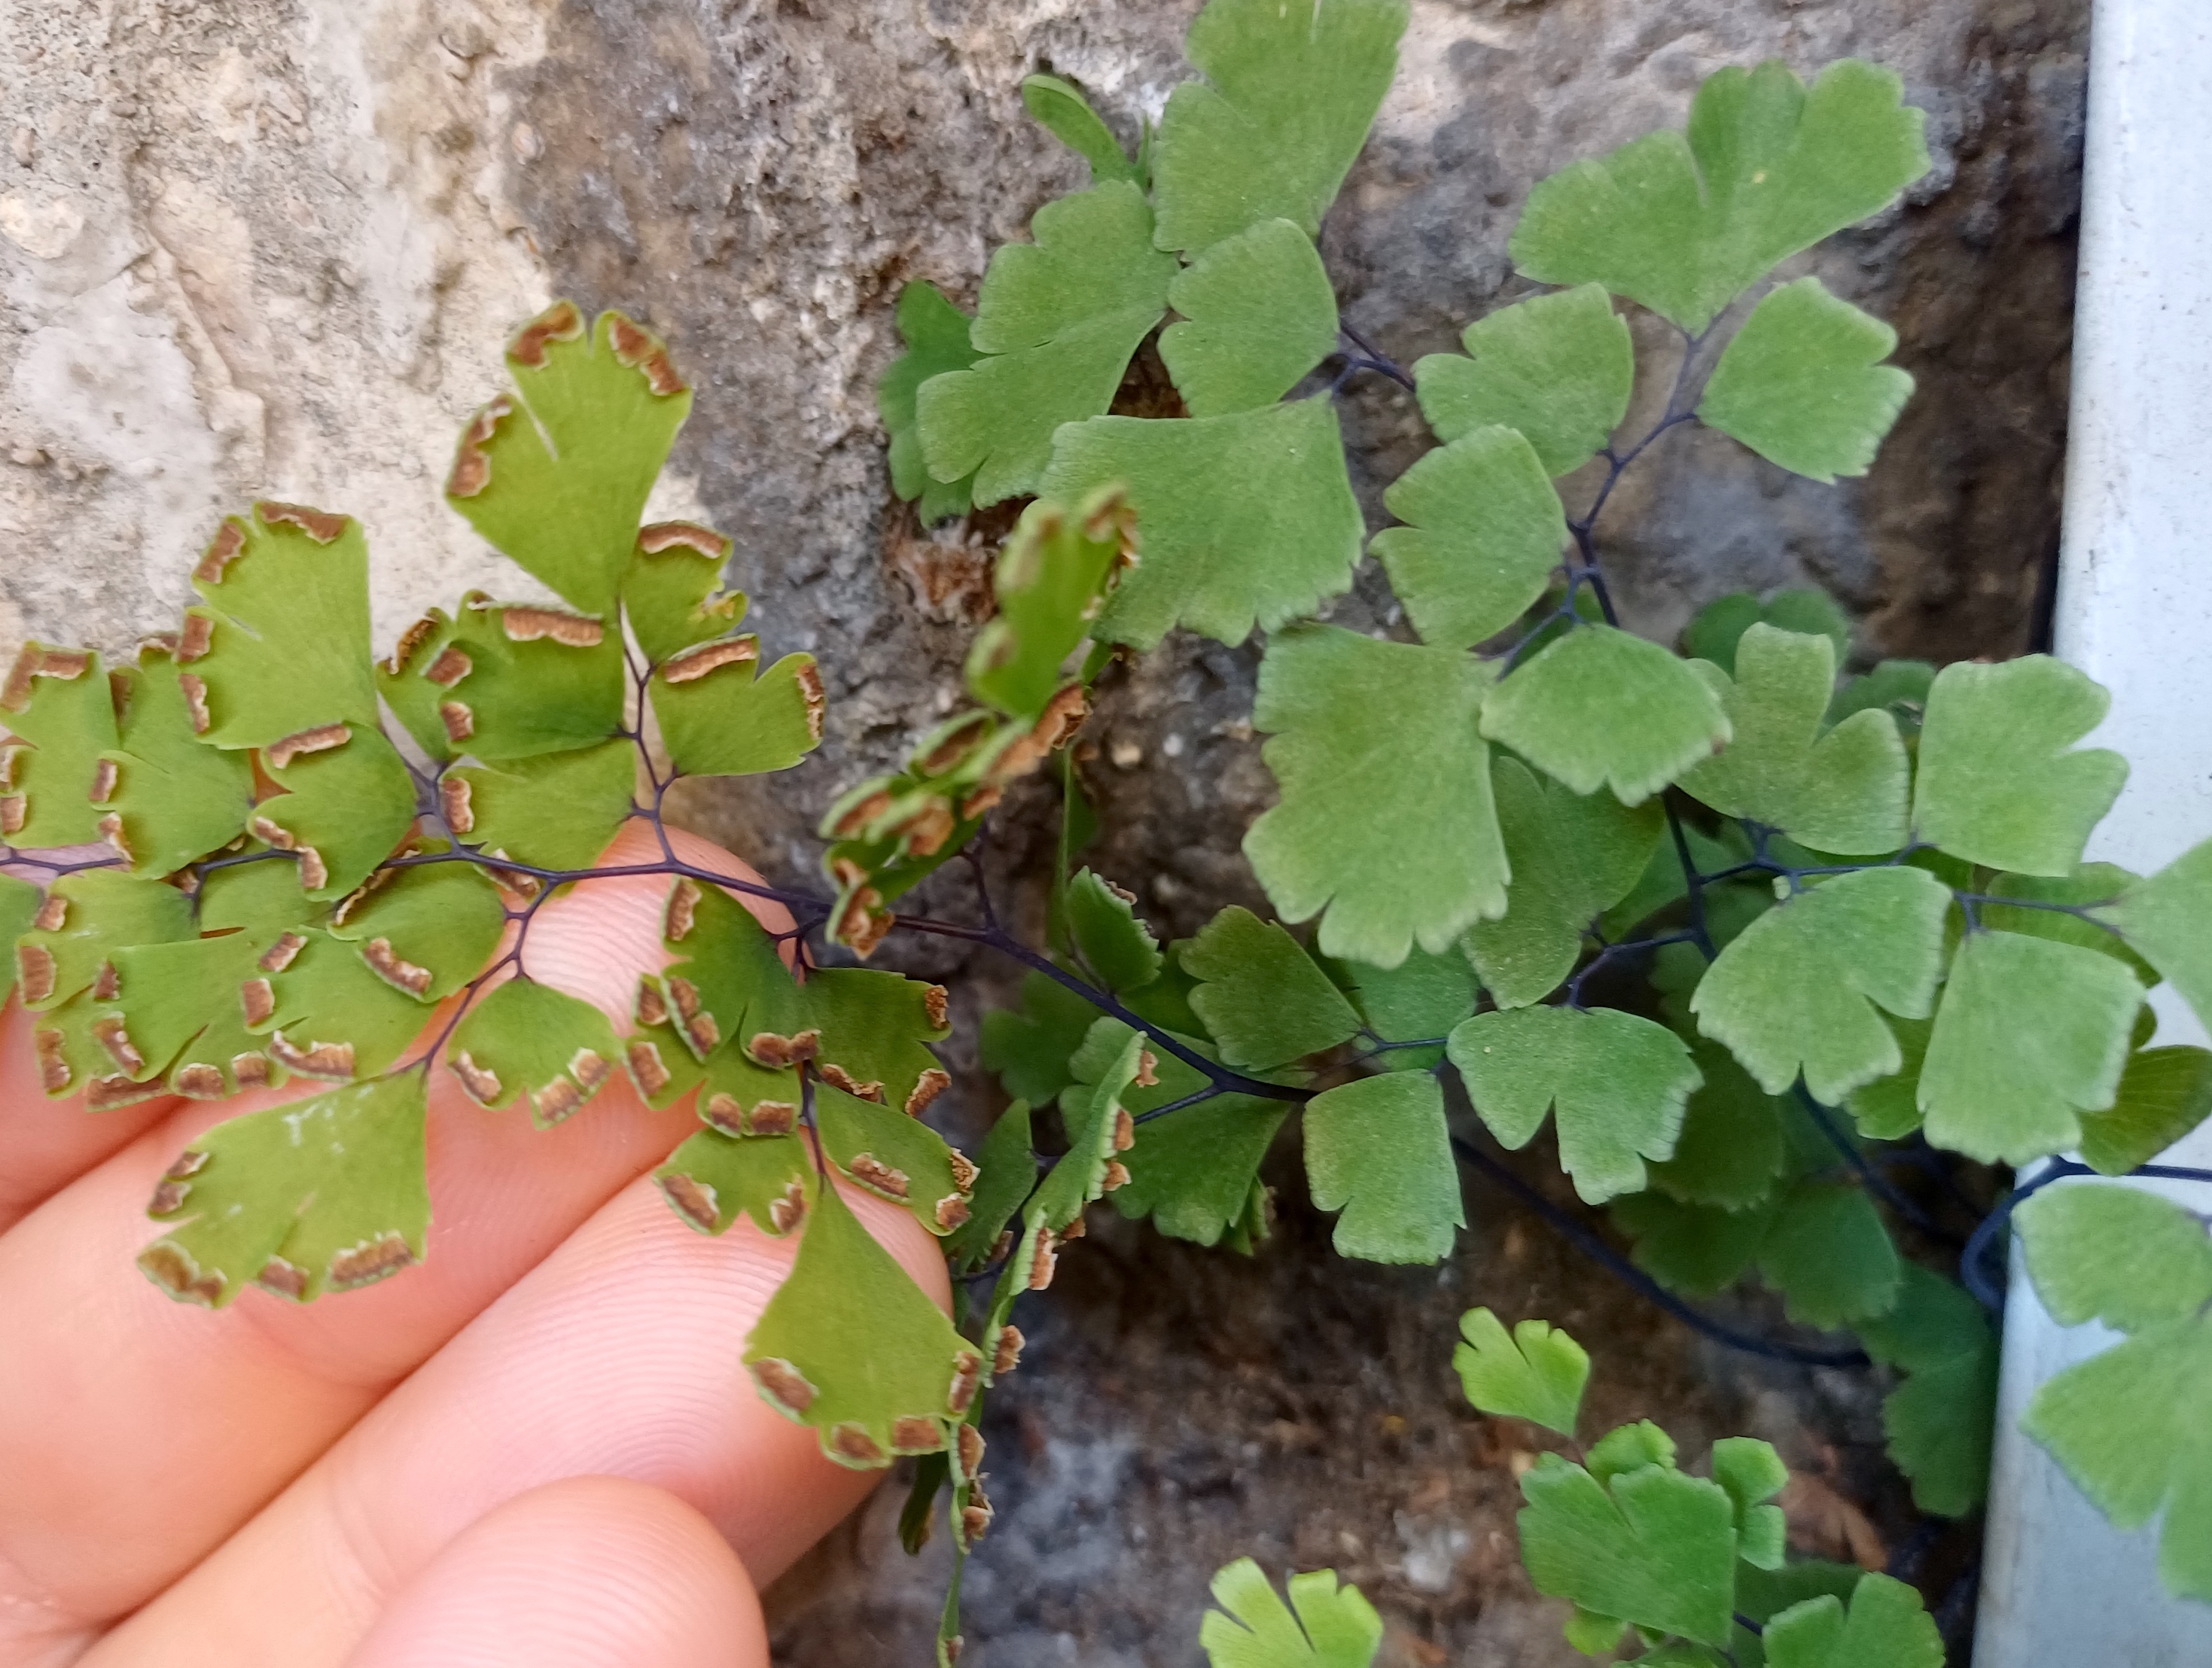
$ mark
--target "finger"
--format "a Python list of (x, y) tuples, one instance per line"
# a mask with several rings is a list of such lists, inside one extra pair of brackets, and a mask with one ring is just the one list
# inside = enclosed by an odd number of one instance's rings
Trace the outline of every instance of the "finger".
[(348, 1668), (768, 1668), (769, 1653), (759, 1604), (743, 1566), (705, 1517), (667, 1492), (616, 1477), (581, 1477), (539, 1488), (495, 1507), (456, 1537), (398, 1592), (360, 1649), (347, 1659)]
[[(33, 1206), (169, 1115), (178, 1105), (178, 1097), (166, 1095), (96, 1114), (85, 1111), (81, 1097), (49, 1101), (39, 1077), (32, 1036), (35, 1019), (10, 996), (0, 1017), (0, 1233), (3, 1233)], [(13, 972), (0, 968), (0, 979)]]
[[(696, 1124), (684, 1109), (651, 1113), (618, 1078), (580, 1114), (551, 1131), (535, 1131), (518, 1112), (485, 1113), (438, 1071), (430, 1100), (429, 1183), (434, 1211), (425, 1265), (371, 1289), (299, 1307), (253, 1290), (218, 1315), (172, 1302), (132, 1265), (149, 1232), (142, 1212), (157, 1180), (195, 1132), (238, 1107), (192, 1103), (64, 1188), (0, 1239), (0, 1315), (6, 1315), (8, 1349), (0, 1360), (0, 1662), (11, 1633), (93, 1625), (138, 1605), (218, 1544), (401, 1379), (636, 1174), (655, 1163)], [(531, 967), (558, 983), (568, 961), (619, 970), (624, 984), (666, 958), (650, 925), (639, 936), (636, 917), (657, 919), (663, 879), (647, 876), (594, 882), (543, 907), (530, 939)], [(652, 831), (638, 828), (608, 851), (611, 864), (658, 856)], [(688, 862), (751, 874), (702, 841), (678, 846)]]
[[(677, 1221), (648, 1181), (635, 1183), (380, 1404), (236, 1537), (105, 1640), (86, 1668), (226, 1668), (266, 1660), (311, 1665), (337, 1661), (374, 1626), (377, 1602), (483, 1515), (522, 1493), (569, 1476), (620, 1475), (665, 1489), (703, 1513), (729, 1541), (758, 1587), (764, 1586), (864, 1496), (883, 1473), (848, 1471), (823, 1457), (815, 1432), (778, 1416), (758, 1397), (741, 1364), (742, 1342), (787, 1270), (796, 1247), (741, 1223), (717, 1240), (695, 1234)], [(905, 1210), (848, 1188), (855, 1213), (942, 1305), (949, 1295), (939, 1247)]]

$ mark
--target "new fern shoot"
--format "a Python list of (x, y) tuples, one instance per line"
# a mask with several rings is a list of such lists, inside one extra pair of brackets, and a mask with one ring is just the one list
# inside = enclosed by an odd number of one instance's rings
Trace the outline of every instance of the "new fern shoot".
[[(2083, 859), (2125, 765), (2083, 742), (2106, 697), (2058, 661), (1849, 670), (1849, 625), (1817, 592), (1716, 602), (1674, 649), (1624, 629), (1607, 580), (1603, 519), (1620, 478), (1674, 429), (1700, 423), (1814, 481), (1864, 473), (1911, 390), (1889, 328), (1785, 262), (1894, 203), (1929, 161), (1896, 76), (1862, 62), (1721, 70), (1672, 129), (1571, 167), (1532, 191), (1510, 247), (1530, 291), (1406, 371), (1344, 326), (1315, 238), (1393, 79), (1403, 0), (1212, 0), (1188, 37), (1194, 69), (1133, 156), (1066, 81), (1032, 77), (1024, 101), (1092, 170), (990, 261), (972, 317), (924, 282), (898, 300), (906, 350), (880, 385), (893, 486), (927, 520), (1025, 500), (964, 673), (969, 703), (823, 810), (823, 889), (775, 888), (682, 858), (662, 818), (675, 780), (787, 769), (821, 740), (824, 687), (809, 655), (769, 656), (722, 579), (729, 538), (691, 523), (640, 524), (692, 395), (666, 345), (624, 316), (556, 304), (509, 343), (511, 385), (462, 434), (447, 501), (559, 602), (465, 597), (374, 652), (364, 530), (343, 514), (266, 500), (222, 523), (192, 572), (198, 603), (127, 663), (34, 642), (0, 690), (3, 917), (46, 1090), (88, 1108), (290, 1084), (295, 1099), (216, 1125), (178, 1155), (153, 1199), (144, 1271), (177, 1299), (221, 1307), (251, 1286), (298, 1301), (399, 1275), (424, 1255), (426, 1078), (446, 1071), (489, 1116), (583, 1117), (614, 1073), (699, 1121), (657, 1177), (684, 1223), (798, 1236), (796, 1265), (741, 1351), (760, 1394), (852, 1467), (921, 1455), (904, 1532), (926, 1538), (940, 1495), (962, 1560), (988, 1529), (981, 1410), (1024, 1347), (1015, 1317), (1102, 1200), (1172, 1236), (1251, 1252), (1271, 1222), (1262, 1161), (1295, 1112), (1310, 1191), (1346, 1257), (1433, 1263), (1464, 1225), (1463, 1168), (1516, 1191), (1608, 1265), (1715, 1335), (1793, 1360), (1887, 1365), (1889, 1449), (1929, 1514), (1972, 1514), (1985, 1485), (1996, 1359), (1990, 1252), (2012, 1219), (2052, 1312), (2125, 1334), (2037, 1396), (2027, 1428), (2119, 1524), (2164, 1515), (2160, 1568), (2174, 1592), (2212, 1599), (2212, 1487), (2197, 1388), (2212, 1368), (2212, 1248), (2195, 1216), (2081, 1174), (2135, 1173), (2212, 1110), (2212, 1053), (2156, 1041), (2143, 997), (2160, 980), (2212, 1017), (2212, 842), (2147, 878)], [(1773, 1451), (1732, 1440), (1691, 1467), (1649, 1423), (1573, 1448), (1588, 1358), (1563, 1332), (1474, 1311), (1457, 1364), (1476, 1408), (1547, 1427), (1569, 1445), (1523, 1478), (1522, 1553), (1537, 1587), (1573, 1602), (1572, 1642), (1663, 1667), (1938, 1663), (1936, 1626), (1902, 1582), (1784, 1558)], [(1191, 939), (1163, 943), (1123, 891), (1085, 866), (1071, 744), (1109, 666), (1184, 630), (1235, 644), (1264, 634), (1255, 722), (1279, 793), (1243, 846), (1278, 919), (1228, 907)], [(1012, 1102), (971, 1155), (931, 1129), (946, 992), (858, 962), (900, 930), (977, 942), (1025, 967), (1020, 1007), (986, 1017), (981, 1051)], [(1048, 943), (1021, 941), (981, 895), (964, 921), (902, 914), (902, 897), (976, 841), (1010, 784), (1042, 768), (1061, 778), (1064, 828)], [(1201, 1641), (1218, 1668), (1365, 1665), (1382, 1637), (1373, 1608), (1327, 1572), (1291, 1576), (1287, 1606), (1249, 1561), (1220, 1572)], [(665, 966), (614, 1016), (529, 976), (530, 931), (549, 899), (617, 876), (660, 884)], [(1370, 530), (1352, 493), (1334, 397), (1360, 374), (1401, 383), (1438, 441), (1385, 492), (1390, 525)], [(1890, 1178), (1895, 1158), (2015, 1165), (2072, 1151), (1979, 1222), (1953, 1225)], [(963, 1277), (946, 1317), (861, 1228), (832, 1178), (909, 1210)], [(1754, 1276), (1822, 1345), (1745, 1338), (1690, 1303)], [(1389, 641), (1323, 622), (1371, 554), (1409, 625)], [(1546, 1201), (1504, 1159), (1550, 1127), (1572, 1189), (1611, 1234)], [(1153, 341), (1184, 415), (1119, 415), (1115, 391)], [(657, 837), (641, 861), (602, 856), (633, 821)], [(1672, 330), (1640, 366), (1626, 309)], [(959, 1647), (957, 1571), (939, 1653)]]

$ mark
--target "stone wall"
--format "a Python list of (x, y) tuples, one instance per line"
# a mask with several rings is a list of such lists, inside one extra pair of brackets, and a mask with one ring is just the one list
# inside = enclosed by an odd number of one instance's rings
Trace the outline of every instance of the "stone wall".
[[(811, 872), (811, 824), (831, 794), (950, 706), (990, 549), (987, 528), (920, 532), (889, 498), (872, 396), (900, 282), (926, 276), (970, 302), (990, 251), (1084, 171), (1022, 116), (1018, 80), (1041, 67), (1079, 81), (1124, 130), (1165, 99), (1190, 0), (42, 0), (0, 8), (0, 648), (27, 634), (119, 648), (174, 614), (190, 559), (222, 511), (266, 492), (361, 515), (380, 554), (379, 632), (471, 585), (526, 591), (436, 499), (454, 432), (497, 382), (503, 332), (555, 294), (632, 309), (672, 336), (699, 396), (663, 500), (728, 530), (769, 649), (812, 648), (830, 675), (830, 745), (774, 788), (689, 809), (776, 873)], [(1893, 64), (1926, 110), (1936, 169), (1904, 205), (1815, 258), (1831, 286), (1896, 322), (1920, 391), (1870, 477), (1830, 490), (1790, 478), (1712, 437), (1676, 434), (1608, 515), (1608, 543), (1633, 622), (1662, 635), (1718, 591), (1817, 579), (1853, 610), (1864, 654), (2001, 655), (2031, 645), (2057, 538), (2087, 0), (1416, 0), (1399, 80), (1322, 240), (1349, 320), (1402, 361), (1449, 345), (1459, 325), (1515, 294), (1504, 240), (1530, 183), (1568, 161), (1680, 118), (1703, 73), (1778, 53), (1803, 70), (1852, 52)], [(1298, 1212), (1253, 1271), (1117, 1234), (1054, 1294), (1037, 1358), (995, 1417), (1006, 1515), (972, 1592), (980, 1662), (1185, 1663), (1206, 1571), (1245, 1547), (1340, 1566), (1390, 1614), (1396, 1662), (1536, 1663), (1558, 1647), (1511, 1567), (1508, 1489), (1477, 1478), (1482, 1431), (1438, 1376), (1456, 1308), (1484, 1298), (1528, 1313), (1531, 1224), (1494, 1214), (1443, 1272), (1334, 1278)], [(1088, 772), (1105, 822), (1097, 861), (1177, 931), (1252, 890), (1237, 844), (1269, 791), (1249, 731), (1250, 652), (1179, 640), (1112, 682)], [(778, 1601), (793, 1661), (911, 1659), (935, 1565), (901, 1567), (878, 1513)], [(1770, 1403), (1662, 1327), (1637, 1346), (1647, 1410), (1747, 1421)], [(1368, 501), (1428, 443), (1408, 399), (1380, 384), (1346, 402), (1356, 479)], [(1812, 1441), (1840, 1487), (1877, 1441), (1849, 1398)], [(1618, 1311), (1596, 1275), (1559, 1270), (1556, 1319)], [(996, 862), (1011, 879), (1028, 869), (1034, 830), (1017, 816)], [(1371, 573), (1335, 617), (1384, 623)], [(1233, 1325), (1186, 1306), (1194, 1289), (1247, 1305)], [(971, 1081), (957, 1118), (988, 1104)]]

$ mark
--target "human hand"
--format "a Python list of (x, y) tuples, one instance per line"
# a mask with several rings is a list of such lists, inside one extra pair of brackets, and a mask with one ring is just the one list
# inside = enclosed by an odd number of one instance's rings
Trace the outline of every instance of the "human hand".
[[(161, 1668), (394, 1668), (767, 1664), (757, 1591), (853, 1507), (877, 1480), (823, 1459), (813, 1431), (787, 1422), (760, 1400), (739, 1361), (744, 1337), (791, 1263), (795, 1247), (741, 1222), (716, 1240), (695, 1234), (668, 1210), (647, 1174), (696, 1125), (688, 1102), (656, 1113), (618, 1076), (578, 1115), (550, 1131), (475, 1107), (441, 1065), (430, 1080), (428, 1176), (434, 1213), (424, 1265), (371, 1288), (301, 1307), (255, 1289), (219, 1313), (173, 1301), (133, 1266), (152, 1229), (143, 1211), (163, 1172), (194, 1135), (225, 1118), (313, 1092), (301, 1083), (212, 1103), (164, 1098), (96, 1115), (40, 1093), (26, 1014), (11, 1002), (0, 1025), (0, 1668), (156, 1665)], [(658, 927), (665, 881), (652, 876), (592, 881), (539, 909), (524, 952), (530, 974), (601, 1007), (624, 1029), (638, 974), (666, 961)], [(848, 1187), (859, 1217), (940, 1303), (948, 1291), (941, 1252), (907, 1212)], [(718, 847), (672, 832), (684, 861), (741, 879), (757, 876)], [(605, 854), (608, 864), (657, 858), (653, 833), (634, 826)], [(776, 905), (745, 901), (773, 931), (791, 925)]]

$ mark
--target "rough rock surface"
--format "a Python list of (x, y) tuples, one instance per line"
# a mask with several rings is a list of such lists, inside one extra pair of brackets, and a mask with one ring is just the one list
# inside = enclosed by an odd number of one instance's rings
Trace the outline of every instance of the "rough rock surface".
[[(872, 383), (894, 350), (890, 299), (914, 276), (970, 300), (991, 250), (1084, 170), (1022, 117), (1016, 84), (1038, 67), (1074, 78), (1126, 129), (1166, 97), (1190, 0), (52, 0), (0, 11), (0, 651), (27, 634), (118, 647), (174, 613), (191, 554), (222, 510), (264, 492), (360, 513), (385, 561), (380, 631), (471, 584), (521, 589), (435, 497), (456, 428), (496, 384), (502, 332), (555, 293), (636, 310), (672, 336), (700, 392), (665, 499), (730, 531), (769, 648), (812, 647), (830, 675), (830, 745), (772, 790), (690, 810), (777, 871), (811, 871), (811, 823), (833, 792), (951, 703), (954, 661), (975, 620), (991, 529), (917, 530), (888, 497)], [(1461, 324), (1514, 294), (1504, 240), (1530, 183), (1568, 161), (1673, 121), (1708, 70), (1779, 53), (1803, 70), (1850, 52), (1892, 64), (1929, 116), (1936, 170), (1905, 205), (1816, 258), (1830, 284), (1895, 322), (1920, 391), (1870, 477), (1832, 490), (1792, 480), (1711, 436), (1672, 435), (1607, 514), (1606, 540), (1635, 623), (1662, 635), (1718, 591), (1816, 579), (1853, 609), (1863, 654), (2000, 655), (2030, 646), (2057, 533), (2087, 0), (1416, 0), (1400, 80), (1323, 238), (1349, 319), (1401, 361), (1449, 346)], [(1668, 1325), (1630, 1326), (1618, 1295), (1493, 1199), (1444, 1271), (1340, 1271), (1299, 1211), (1254, 1266), (1117, 1231), (1099, 1234), (1043, 1302), (1035, 1356), (993, 1416), (1002, 1515), (971, 1589), (972, 1661), (1188, 1663), (1205, 1573), (1236, 1551), (1340, 1566), (1383, 1604), (1395, 1662), (1537, 1663), (1563, 1657), (1553, 1621), (1513, 1572), (1504, 1436), (1453, 1403), (1444, 1359), (1455, 1313), (1471, 1301), (1624, 1331), (1607, 1412), (1665, 1411), (1694, 1432), (1790, 1424), (1801, 1461), (1864, 1497), (1875, 1436), (1856, 1399), (1780, 1378), (1797, 1411)], [(1269, 791), (1249, 728), (1251, 652), (1184, 640), (1114, 677), (1087, 769), (1105, 822), (1097, 860), (1175, 931), (1253, 892), (1237, 843)], [(801, 1664), (913, 1659), (935, 1563), (906, 1566), (887, 1540), (884, 1503), (778, 1598), (783, 1648)], [(1368, 501), (1427, 444), (1409, 400), (1377, 379), (1346, 402), (1356, 476)], [(1016, 814), (996, 863), (1008, 880), (1034, 870), (1035, 822)], [(1384, 626), (1371, 577), (1335, 617)], [(988, 1104), (972, 1080), (956, 1119)]]

